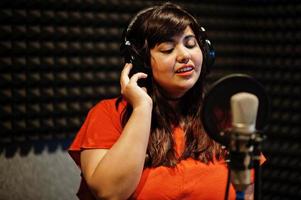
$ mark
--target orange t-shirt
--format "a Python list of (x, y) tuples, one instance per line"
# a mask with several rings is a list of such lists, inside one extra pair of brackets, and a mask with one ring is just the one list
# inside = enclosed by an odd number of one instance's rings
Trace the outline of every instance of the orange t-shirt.
[[(223, 161), (215, 161), (214, 163), (206, 164), (189, 158), (178, 163), (174, 168), (162, 166), (153, 168), (144, 168), (139, 184), (130, 199), (145, 200), (163, 200), (180, 199), (189, 200), (202, 199), (219, 200), (224, 198), (227, 180), (227, 164)], [(126, 102), (122, 102), (117, 111), (115, 105), (116, 99), (111, 99), (107, 100), (103, 100), (91, 109), (84, 123), (75, 138), (69, 149), (70, 154), (80, 168), (80, 151), (84, 149), (98, 148), (101, 149), (110, 149), (119, 137), (122, 131), (120, 119), (121, 112), (126, 104)], [(184, 134), (182, 128), (176, 127), (173, 131), (173, 135), (175, 142), (175, 148), (178, 153), (182, 152), (184, 147)], [(93, 198), (83, 178), (77, 195), (81, 199), (93, 199)], [(235, 190), (231, 184), (229, 194), (229, 199), (235, 199)]]

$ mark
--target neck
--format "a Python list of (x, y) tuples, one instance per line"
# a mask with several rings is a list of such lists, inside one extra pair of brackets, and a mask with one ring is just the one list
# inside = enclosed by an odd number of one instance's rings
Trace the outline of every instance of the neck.
[(177, 102), (183, 97), (169, 97), (165, 95), (162, 93), (161, 92), (162, 97), (168, 101), (171, 102)]
[(172, 95), (167, 93), (163, 88), (158, 85), (157, 86), (158, 90), (161, 96), (165, 99), (170, 102), (177, 102), (181, 99), (183, 95), (175, 96)]
[(158, 90), (161, 96), (162, 97), (167, 101), (170, 106), (171, 104), (171, 106), (176, 112), (178, 105), (178, 104), (180, 101), (182, 97), (183, 96), (178, 97), (174, 97), (167, 95), (166, 94), (162, 89), (163, 88), (159, 88), (159, 90)]

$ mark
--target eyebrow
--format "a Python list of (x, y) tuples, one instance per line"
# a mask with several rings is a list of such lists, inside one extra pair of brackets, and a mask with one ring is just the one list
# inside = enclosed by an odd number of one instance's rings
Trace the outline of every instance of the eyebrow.
[[(175, 36), (170, 39), (168, 39), (160, 43), (168, 42), (166, 43), (170, 42), (174, 42), (177, 40), (172, 38), (178, 37), (176, 36)], [(184, 39), (196, 38), (195, 35), (191, 34), (187, 35), (186, 36), (185, 34)]]
[[(163, 41), (159, 43), (158, 42), (158, 46), (159, 46), (165, 43), (175, 43), (176, 40), (172, 38), (178, 37), (176, 36), (175, 36), (171, 38)], [(191, 38), (195, 38), (196, 39), (195, 35), (191, 34), (187, 34), (189, 35), (185, 35), (184, 40), (190, 39)]]
[(196, 38), (196, 36), (191, 34), (186, 36), (185, 35), (184, 39)]

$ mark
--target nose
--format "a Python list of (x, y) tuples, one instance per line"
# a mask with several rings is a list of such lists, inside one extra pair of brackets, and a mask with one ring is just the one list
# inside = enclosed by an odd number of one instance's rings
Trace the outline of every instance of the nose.
[(177, 57), (177, 61), (180, 63), (186, 63), (184, 64), (188, 63), (191, 57), (189, 52), (188, 51), (185, 47), (181, 47), (180, 49), (179, 47), (179, 52)]

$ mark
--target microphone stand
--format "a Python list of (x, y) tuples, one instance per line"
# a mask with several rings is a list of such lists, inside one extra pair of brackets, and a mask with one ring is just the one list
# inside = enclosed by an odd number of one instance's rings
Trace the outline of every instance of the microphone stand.
[(256, 133), (254, 141), (254, 179), (254, 200), (260, 200), (261, 198), (261, 189), (262, 185), (261, 178), (262, 172), (260, 164), (261, 150), (261, 143), (264, 139), (264, 135), (263, 137), (261, 133)]
[[(253, 146), (253, 151), (250, 152), (253, 164), (254, 172), (254, 200), (261, 200), (261, 189), (262, 185), (261, 178), (261, 168), (260, 164), (261, 150), (261, 144), (264, 139), (264, 137), (261, 133), (255, 132), (251, 138), (245, 137), (241, 135), (237, 134), (233, 134), (231, 135), (232, 141), (235, 141), (234, 146), (237, 146), (237, 140), (238, 137), (240, 141), (244, 140), (250, 142), (245, 142)], [(237, 191), (236, 194), (236, 200), (244, 200), (245, 191), (241, 187), (241, 190)], [(233, 166), (233, 160), (230, 161), (230, 167), (232, 163), (232, 167), (237, 167), (235, 162)], [(228, 193), (227, 193), (226, 194), (226, 200), (228, 197)], [(228, 179), (230, 175), (230, 174), (231, 169), (228, 175)], [(226, 192), (227, 192), (229, 188), (227, 187)], [(227, 180), (230, 181), (229, 179)]]
[(251, 182), (251, 171), (250, 171), (254, 166), (253, 157), (254, 159), (253, 152), (254, 148), (253, 143), (253, 139), (255, 138), (255, 134), (249, 135), (250, 134), (246, 135), (234, 131), (230, 132), (230, 140), (229, 144), (230, 154), (230, 160), (229, 165), (230, 171), (233, 171), (233, 177), (231, 174), (231, 181), (236, 191), (236, 200), (244, 200), (245, 198), (245, 191)]

